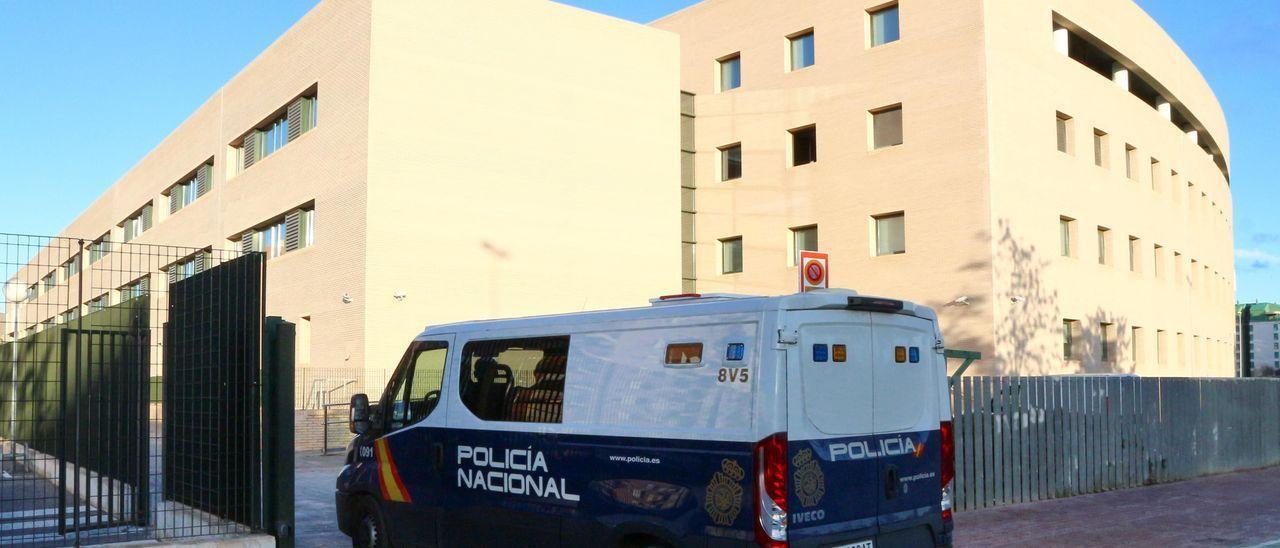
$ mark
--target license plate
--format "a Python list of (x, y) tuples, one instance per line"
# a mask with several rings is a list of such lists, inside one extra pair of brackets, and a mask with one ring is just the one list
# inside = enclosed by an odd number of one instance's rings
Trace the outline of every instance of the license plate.
[(874, 548), (874, 544), (873, 540), (865, 540), (852, 543), (839, 545), (835, 546), (834, 548)]

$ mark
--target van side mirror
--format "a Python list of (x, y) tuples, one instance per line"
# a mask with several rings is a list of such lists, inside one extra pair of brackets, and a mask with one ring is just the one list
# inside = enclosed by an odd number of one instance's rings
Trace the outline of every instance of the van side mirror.
[(353, 395), (350, 400), (349, 431), (360, 436), (371, 429), (370, 410), (369, 400), (366, 394), (361, 393)]

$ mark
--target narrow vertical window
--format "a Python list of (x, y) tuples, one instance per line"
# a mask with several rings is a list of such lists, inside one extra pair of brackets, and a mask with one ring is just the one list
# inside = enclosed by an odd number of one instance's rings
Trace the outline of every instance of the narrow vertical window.
[(1164, 250), (1162, 246), (1158, 244), (1153, 244), (1153, 273), (1156, 278), (1160, 279), (1164, 277)]
[(788, 37), (790, 54), (790, 65), (789, 70), (793, 71), (802, 69), (811, 66), (815, 63), (814, 36), (814, 31), (811, 29)]
[(1134, 364), (1141, 364), (1147, 362), (1146, 349), (1145, 332), (1143, 328), (1139, 327), (1133, 327), (1131, 331), (1132, 356)]
[(900, 37), (899, 16), (899, 4), (894, 4), (882, 7), (869, 12), (870, 22), (870, 47), (875, 47), (897, 41)]
[(807, 127), (794, 129), (790, 130), (792, 141), (792, 166), (798, 166), (809, 164), (817, 161), (816, 126), (809, 126)]
[(906, 253), (905, 234), (905, 216), (904, 212), (899, 212), (873, 217), (875, 232), (875, 248), (877, 256), (893, 255)]
[(1116, 359), (1116, 328), (1115, 324), (1109, 323), (1100, 323), (1100, 355), (1102, 363), (1113, 363)]
[(1071, 117), (1059, 112), (1056, 116), (1056, 128), (1057, 150), (1063, 153), (1070, 154), (1074, 153), (1072, 144), (1073, 122)]
[(1063, 355), (1065, 360), (1069, 361), (1078, 360), (1079, 356), (1077, 348), (1079, 337), (1079, 321), (1070, 319), (1064, 319), (1062, 332), (1063, 334)]
[(1152, 157), (1150, 165), (1151, 189), (1155, 192), (1160, 192), (1160, 186), (1159, 182), (1163, 172), (1160, 161)]
[(1131, 145), (1125, 144), (1125, 169), (1126, 177), (1135, 181), (1138, 179), (1137, 164), (1137, 149)]
[(1094, 133), (1094, 161), (1096, 166), (1105, 168), (1109, 167), (1108, 156), (1108, 137), (1106, 133), (1095, 128)]
[(743, 271), (743, 244), (742, 237), (738, 236), (719, 240), (721, 249), (721, 270), (722, 274), (726, 274), (739, 273)]
[(1129, 236), (1128, 244), (1129, 243), (1128, 251), (1129, 255), (1129, 270), (1136, 273), (1140, 271), (1140, 256), (1141, 240), (1134, 236)]
[(1065, 216), (1060, 218), (1060, 253), (1062, 257), (1075, 257), (1074, 231), (1075, 220)]
[(1098, 250), (1098, 264), (1105, 265), (1111, 264), (1111, 259), (1110, 230), (1101, 226), (1097, 228)]
[(719, 92), (727, 91), (735, 89), (741, 86), (741, 58), (740, 54), (735, 53), (718, 61), (719, 69)]
[(895, 105), (870, 112), (872, 129), (871, 144), (873, 150), (900, 145), (904, 143), (903, 128), (903, 114), (901, 105)]
[(742, 176), (742, 150), (740, 144), (734, 144), (719, 148), (720, 153), (721, 181), (727, 181), (737, 179)]

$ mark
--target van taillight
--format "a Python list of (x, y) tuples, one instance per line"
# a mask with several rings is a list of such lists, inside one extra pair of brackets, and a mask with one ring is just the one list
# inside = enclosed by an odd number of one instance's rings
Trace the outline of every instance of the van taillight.
[(954, 490), (955, 464), (955, 452), (953, 422), (949, 421), (940, 422), (941, 445), (941, 482), (942, 487), (941, 508), (941, 513), (944, 521), (950, 521), (952, 517)]
[(785, 433), (776, 433), (756, 443), (754, 458), (755, 478), (755, 506), (757, 520), (755, 534), (758, 545), (762, 547), (787, 547), (787, 539), (787, 437)]

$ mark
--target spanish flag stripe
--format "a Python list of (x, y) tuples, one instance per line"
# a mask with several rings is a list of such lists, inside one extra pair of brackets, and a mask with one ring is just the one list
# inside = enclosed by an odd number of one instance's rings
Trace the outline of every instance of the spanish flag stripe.
[(399, 502), (410, 502), (407, 491), (398, 474), (387, 443), (384, 439), (375, 440), (376, 455), (378, 462), (381, 492), (384, 500)]

